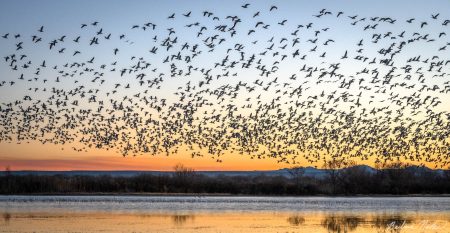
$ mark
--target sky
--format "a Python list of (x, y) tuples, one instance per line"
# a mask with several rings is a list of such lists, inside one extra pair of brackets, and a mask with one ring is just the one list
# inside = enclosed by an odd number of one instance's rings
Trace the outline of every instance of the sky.
[[(8, 39), (0, 38), (0, 52), (3, 58), (15, 53), (17, 57), (25, 53), (32, 66), (38, 66), (45, 60), (48, 67), (35, 69), (13, 71), (4, 59), (0, 64), (0, 81), (6, 81), (0, 88), (0, 102), (2, 107), (30, 95), (33, 101), (24, 101), (23, 106), (33, 106), (34, 101), (51, 99), (53, 94), (46, 90), (53, 88), (69, 91), (83, 85), (86, 89), (97, 90), (96, 99), (108, 102), (111, 96), (118, 100), (126, 100), (147, 90), (154, 96), (166, 99), (169, 106), (178, 102), (179, 95), (174, 94), (189, 87), (186, 83), (198, 84), (204, 79), (198, 72), (191, 76), (177, 75), (170, 77), (171, 67), (161, 61), (173, 53), (160, 48), (153, 56), (149, 51), (154, 47), (159, 47), (163, 39), (173, 30), (179, 42), (193, 44), (202, 42), (197, 36), (198, 28), (186, 27), (190, 23), (199, 22), (208, 28), (203, 34), (214, 36), (217, 22), (202, 15), (204, 11), (212, 12), (223, 21), (228, 16), (238, 16), (243, 20), (239, 25), (240, 32), (234, 38), (227, 37), (223, 46), (217, 46), (211, 54), (205, 49), (191, 65), (201, 67), (205, 65), (211, 67), (214, 75), (221, 74), (222, 70), (214, 67), (227, 53), (227, 49), (238, 43), (245, 46), (244, 51), (248, 53), (260, 53), (273, 42), (266, 42), (275, 36), (275, 41), (285, 37), (293, 38), (290, 34), (299, 26), (313, 22), (313, 30), (300, 29), (300, 54), (308, 54), (306, 62), (288, 58), (280, 64), (276, 76), (286, 83), (292, 74), (302, 75), (297, 72), (303, 65), (325, 67), (337, 62), (346, 50), (354, 57), (359, 40), (364, 39), (364, 52), (374, 58), (382, 45), (389, 45), (390, 41), (382, 41), (378, 44), (369, 44), (373, 34), (362, 30), (362, 25), (366, 25), (371, 17), (391, 17), (397, 20), (395, 24), (381, 23), (374, 32), (383, 33), (391, 31), (394, 36), (404, 31), (411, 34), (419, 30), (436, 38), (436, 43), (421, 43), (399, 55), (400, 62), (415, 56), (431, 57), (436, 55), (443, 59), (449, 59), (448, 51), (437, 50), (450, 41), (450, 24), (446, 27), (440, 24), (450, 17), (450, 2), (446, 0), (426, 1), (358, 1), (354, 0), (290, 1), (123, 1), (114, 0), (82, 1), (54, 0), (32, 1), (0, 1), (0, 35), (10, 34)], [(181, 144), (181, 149), (167, 156), (164, 152), (154, 155), (143, 153), (125, 155), (114, 148), (88, 148), (79, 140), (96, 133), (90, 132), (76, 133), (77, 140), (57, 143), (42, 143), (37, 140), (18, 140), (17, 134), (1, 123), (0, 128), (3, 135), (12, 136), (11, 140), (0, 139), (0, 168), (9, 166), (14, 170), (171, 170), (178, 162), (198, 170), (270, 170), (293, 166), (270, 156), (260, 159), (230, 151), (220, 158), (206, 154), (202, 156), (191, 156), (193, 151)], [(140, 85), (133, 74), (122, 77), (119, 72), (108, 72), (117, 62), (117, 69), (134, 65), (139, 58), (149, 62), (150, 69), (156, 68), (157, 72), (143, 71), (149, 80), (163, 75), (165, 81), (151, 88)], [(77, 78), (65, 76), (50, 67), (56, 66), (60, 68), (73, 62), (85, 63), (95, 56), (92, 68), (98, 69), (103, 63), (107, 68), (102, 75), (81, 75)], [(234, 85), (242, 81), (253, 83), (263, 80), (266, 85), (270, 81), (259, 78), (259, 70), (233, 68), (230, 73), (237, 73), (236, 77), (216, 79), (209, 87), (213, 89), (229, 84)], [(232, 103), (245, 106), (247, 98), (251, 98), (254, 108), (258, 94), (267, 102), (279, 96), (273, 88), (267, 92), (259, 90), (240, 95)], [(320, 31), (320, 43), (330, 38), (334, 40), (326, 47), (320, 45), (318, 54), (326, 53), (326, 60), (308, 53), (314, 46), (306, 40), (313, 38), (316, 30)], [(367, 106), (383, 106), (388, 94), (379, 94), (374, 91), (361, 96), (361, 101)], [(324, 89), (327, 93), (337, 90), (335, 83), (323, 83), (312, 85), (312, 81), (305, 93), (318, 96)], [(363, 69), (357, 62), (343, 60), (341, 70), (347, 77)], [(97, 110), (98, 104), (76, 95), (70, 101), (76, 100), (81, 103), (74, 109), (88, 109)], [(433, 111), (448, 111), (450, 104), (447, 93), (432, 93), (442, 101)], [(446, 80), (432, 78), (433, 72), (426, 72), (426, 84), (442, 86)], [(256, 30), (252, 35), (247, 33), (258, 22), (271, 25), (268, 30)], [(210, 99), (213, 105), (200, 107), (209, 115), (213, 113), (218, 100)], [(65, 42), (60, 41), (52, 51), (48, 49), (49, 42), (56, 40), (65, 35)], [(309, 163), (300, 155), (300, 166), (321, 166), (321, 162)], [(412, 96), (416, 89), (397, 89), (401, 95)], [(333, 17), (315, 17), (323, 9), (332, 12)], [(350, 15), (365, 21), (358, 22), (357, 29), (351, 25)], [(94, 35), (101, 39), (99, 45), (90, 46), (89, 41)], [(238, 112), (247, 117), (255, 110), (243, 108)], [(141, 28), (148, 22), (157, 25), (155, 30)], [(32, 43), (32, 35), (43, 38), (41, 43)], [(346, 91), (356, 96), (361, 91), (353, 88)], [(373, 165), (375, 158), (371, 157), (365, 161), (357, 161)], [(409, 121), (421, 120), (425, 110)], [(178, 69), (185, 72), (189, 64), (180, 64)], [(278, 57), (267, 57), (267, 64), (273, 63)], [(122, 85), (116, 94), (110, 92), (118, 84)], [(320, 108), (312, 109), (314, 117), (320, 114)], [(341, 104), (336, 108), (347, 111), (347, 104)], [(429, 23), (424, 29), (420, 28), (420, 23), (425, 21)], [(410, 84), (421, 85), (419, 80), (411, 80)], [(343, 14), (338, 21), (335, 16), (340, 10)], [(286, 104), (279, 108), (286, 110), (293, 104)], [(415, 17), (414, 23), (409, 24), (404, 21)], [(438, 21), (433, 21), (431, 15), (438, 14)], [(106, 40), (102, 38), (110, 33), (112, 40)], [(192, 11), (189, 19), (181, 15)], [(240, 57), (238, 53), (230, 55), (230, 59)], [(23, 41), (22, 49), (17, 50), (17, 44)], [(80, 35), (80, 43), (71, 42)], [(449, 72), (449, 66), (443, 66), (443, 72)], [(386, 67), (373, 67), (386, 72)], [(19, 75), (24, 75), (26, 80), (18, 80)], [(279, 8), (273, 11), (268, 10), (275, 5)], [(73, 56), (74, 51), (82, 51), (79, 55)], [(206, 124), (213, 129), (221, 126)], [(437, 38), (442, 31), (448, 34)], [(240, 7), (246, 3), (250, 4), (248, 8)], [(115, 48), (119, 48), (117, 56), (113, 52)], [(104, 115), (109, 106), (100, 111)], [(285, 25), (279, 25), (283, 20), (287, 20)], [(259, 10), (260, 16), (252, 17)], [(37, 32), (44, 25), (44, 32)], [(398, 110), (396, 106), (391, 106), (393, 111)], [(167, 18), (174, 13), (174, 19)], [(430, 167), (434, 162), (426, 162)], [(100, 77), (92, 82), (94, 76)], [(123, 88), (129, 84), (132, 88)], [(93, 27), (92, 22), (99, 22)]]

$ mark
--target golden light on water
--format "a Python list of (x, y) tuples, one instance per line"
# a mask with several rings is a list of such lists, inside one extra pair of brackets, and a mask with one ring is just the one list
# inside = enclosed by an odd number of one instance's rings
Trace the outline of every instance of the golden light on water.
[(249, 211), (239, 212), (211, 212), (133, 213), (77, 212), (68, 212), (58, 211), (54, 213), (44, 212), (8, 212), (4, 210), (0, 222), (0, 232), (112, 232), (157, 232), (166, 233), (175, 231), (208, 233), (217, 232), (263, 232), (298, 232), (341, 233), (345, 232), (364, 233), (389, 232), (404, 233), (429, 232), (436, 233), (447, 233), (450, 222), (450, 213), (423, 213), (419, 214), (412, 212), (399, 213), (341, 212), (254, 212)]

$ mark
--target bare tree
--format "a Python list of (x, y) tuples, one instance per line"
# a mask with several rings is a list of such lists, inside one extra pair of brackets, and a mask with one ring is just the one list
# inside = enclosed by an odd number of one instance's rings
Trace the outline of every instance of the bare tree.
[(341, 169), (351, 167), (356, 165), (355, 161), (349, 160), (345, 160), (343, 157), (342, 159), (334, 157), (332, 160), (326, 160), (324, 163), (323, 168), (327, 170), (326, 171), (328, 178), (332, 185), (332, 193), (336, 195), (337, 187), (339, 182)]
[(5, 174), (8, 178), (11, 174), (11, 169), (9, 165), (8, 164), (5, 168)]
[(304, 173), (305, 172), (303, 167), (299, 166), (295, 166), (291, 168), (288, 171), (290, 175), (295, 182), (296, 189), (297, 193), (300, 189), (300, 186)]
[(411, 164), (399, 161), (395, 161), (388, 163), (384, 163), (379, 167), (381, 168), (380, 172), (384, 175), (386, 188), (392, 193), (390, 194), (395, 194), (404, 193), (407, 187), (412, 185), (412, 183), (416, 181), (415, 173), (415, 169), (407, 169), (413, 166)]
[(183, 188), (184, 192), (187, 192), (188, 190), (189, 185), (193, 180), (196, 174), (195, 175), (195, 170), (191, 168), (189, 168), (180, 163), (179, 163), (174, 166), (174, 171), (173, 176), (177, 184)]

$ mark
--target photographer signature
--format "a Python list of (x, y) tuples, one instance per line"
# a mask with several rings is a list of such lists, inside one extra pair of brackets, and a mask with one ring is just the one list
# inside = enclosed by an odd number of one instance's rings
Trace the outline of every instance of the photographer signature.
[(447, 225), (447, 222), (440, 222), (425, 220), (422, 221), (417, 224), (414, 225), (408, 224), (405, 220), (400, 222), (394, 221), (388, 224), (386, 229), (389, 230), (395, 230), (395, 231), (407, 229), (422, 230), (436, 230), (445, 229)]

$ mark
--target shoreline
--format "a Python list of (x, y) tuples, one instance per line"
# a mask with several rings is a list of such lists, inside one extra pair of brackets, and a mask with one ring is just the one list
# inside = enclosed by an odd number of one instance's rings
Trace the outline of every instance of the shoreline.
[(317, 197), (330, 198), (373, 198), (412, 197), (450, 197), (450, 194), (410, 194), (406, 195), (384, 194), (380, 194), (348, 195), (242, 195), (238, 194), (216, 193), (110, 193), (96, 192), (94, 193), (33, 193), (19, 194), (21, 193), (13, 194), (0, 194), (0, 197), (15, 196), (132, 196), (155, 197), (169, 196), (172, 197), (234, 197), (268, 197), (291, 198), (313, 198)]

